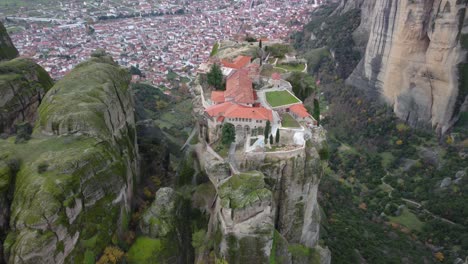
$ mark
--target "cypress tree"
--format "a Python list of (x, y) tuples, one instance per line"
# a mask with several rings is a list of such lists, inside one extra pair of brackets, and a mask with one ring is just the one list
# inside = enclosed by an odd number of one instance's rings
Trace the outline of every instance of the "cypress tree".
[(270, 126), (270, 121), (267, 121), (264, 132), (265, 142), (268, 138), (269, 133), (270, 135), (270, 130), (271, 124)]
[(271, 134), (269, 138), (270, 144), (271, 146), (273, 143), (273, 137)]
[(279, 129), (277, 129), (276, 136), (275, 135), (275, 140), (276, 144), (278, 144), (280, 139), (280, 134)]

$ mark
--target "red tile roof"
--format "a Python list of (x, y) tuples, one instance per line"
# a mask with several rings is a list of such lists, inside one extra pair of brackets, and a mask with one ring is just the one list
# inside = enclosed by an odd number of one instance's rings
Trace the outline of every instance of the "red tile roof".
[(307, 110), (304, 106), (303, 104), (296, 104), (290, 107), (289, 106), (290, 111), (297, 115), (298, 116), (302, 118), (310, 116), (310, 115)]
[(251, 59), (251, 57), (247, 56), (239, 56), (232, 62), (223, 59), (221, 62), (222, 63), (224, 67), (236, 69), (240, 69), (246, 66), (250, 63)]
[(242, 70), (235, 71), (235, 73), (228, 77), (226, 84), (226, 90), (224, 94), (226, 100), (231, 100), (237, 103), (253, 104), (255, 101), (252, 84), (252, 82), (248, 75), (246, 71)]
[(273, 121), (272, 111), (263, 107), (250, 107), (239, 105), (230, 102), (226, 102), (221, 104), (215, 105), (210, 107), (205, 110), (211, 117), (218, 117), (217, 120), (220, 121), (219, 117), (232, 118), (250, 118), (256, 120), (268, 120)]
[(215, 103), (223, 103), (225, 100), (224, 91), (213, 91), (211, 94), (211, 100)]

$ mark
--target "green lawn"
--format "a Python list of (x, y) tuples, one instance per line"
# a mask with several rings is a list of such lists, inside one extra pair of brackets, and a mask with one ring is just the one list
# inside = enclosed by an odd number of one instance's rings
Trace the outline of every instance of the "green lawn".
[(297, 128), (301, 127), (300, 125), (290, 114), (286, 113), (281, 116), (282, 120), (282, 126), (284, 127)]
[(219, 47), (219, 43), (217, 41), (214, 45), (210, 54), (210, 57), (215, 56), (218, 52)]
[(391, 221), (405, 226), (411, 230), (422, 231), (422, 230), (424, 223), (417, 218), (417, 216), (406, 208), (403, 211), (400, 216), (396, 217), (389, 217)]
[(305, 64), (282, 64), (275, 66), (278, 68), (283, 69), (290, 72), (300, 72), (304, 71), (305, 68)]
[(277, 107), (279, 106), (292, 104), (300, 102), (297, 98), (292, 95), (289, 91), (283, 90), (285, 91), (277, 91), (267, 92), (266, 95), (266, 99), (269, 104), (273, 107)]

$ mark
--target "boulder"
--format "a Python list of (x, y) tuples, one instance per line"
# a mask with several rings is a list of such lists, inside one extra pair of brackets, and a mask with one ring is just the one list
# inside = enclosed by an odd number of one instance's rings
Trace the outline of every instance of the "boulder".
[(174, 226), (174, 219), (175, 207), (176, 193), (172, 188), (166, 187), (158, 190), (156, 193), (154, 202), (151, 205), (143, 214), (139, 224), (139, 228), (142, 233), (147, 236), (152, 238), (156, 238), (165, 237), (169, 232), (173, 230)]
[(450, 177), (447, 177), (443, 179), (440, 185), (440, 188), (445, 188), (449, 187), (452, 183), (452, 181)]

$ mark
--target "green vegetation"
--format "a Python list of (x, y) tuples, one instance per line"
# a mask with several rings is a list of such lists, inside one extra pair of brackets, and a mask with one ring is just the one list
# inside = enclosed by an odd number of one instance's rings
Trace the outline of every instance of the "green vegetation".
[(289, 63), (287, 64), (280, 64), (275, 66), (278, 68), (280, 68), (285, 70), (289, 72), (303, 72), (305, 69), (305, 64), (299, 63)]
[(409, 229), (421, 232), (423, 228), (424, 224), (424, 223), (419, 220), (415, 214), (411, 212), (406, 208), (402, 210), (401, 215), (397, 216), (393, 216), (389, 217), (390, 221), (393, 222), (403, 225), (409, 228)]
[(225, 90), (223, 78), (222, 71), (219, 65), (215, 63), (214, 63), (211, 68), (209, 73), (207, 75), (207, 84), (213, 87), (217, 90)]
[(297, 98), (292, 95), (289, 91), (285, 90), (281, 91), (274, 91), (266, 92), (266, 99), (269, 104), (273, 107), (283, 106), (284, 105), (288, 105), (300, 102)]
[(229, 151), (229, 145), (222, 144), (222, 142), (218, 142), (213, 145), (213, 150), (217, 152), (220, 156), (224, 158), (228, 157)]
[(317, 72), (318, 68), (322, 62), (329, 58), (330, 54), (327, 48), (316, 48), (318, 49), (313, 49), (306, 52), (303, 56), (307, 61), (308, 63), (308, 72)]
[(127, 259), (128, 263), (133, 264), (131, 263), (138, 264), (143, 263), (154, 264), (163, 263), (162, 259), (164, 248), (163, 242), (159, 239), (154, 239), (147, 237), (138, 237), (137, 239), (130, 249), (128, 253)]
[(272, 57), (280, 58), (284, 58), (287, 53), (292, 52), (292, 48), (290, 45), (286, 44), (274, 44), (265, 47), (265, 51), (268, 53), (269, 52)]
[(219, 42), (216, 42), (213, 46), (212, 51), (211, 49), (210, 57), (212, 57), (216, 55), (217, 55), (219, 47)]
[(281, 123), (283, 127), (293, 128), (297, 128), (301, 127), (299, 123), (288, 113), (285, 113), (281, 115)]
[(265, 187), (264, 177), (262, 173), (256, 171), (252, 171), (233, 176), (227, 181), (221, 185), (218, 194), (221, 199), (221, 203), (224, 208), (239, 209), (245, 208), (257, 202), (270, 199), (271, 199), (272, 192)]
[(234, 125), (230, 123), (225, 123), (222, 128), (222, 135), (221, 140), (222, 144), (226, 146), (232, 144), (230, 143), (235, 142), (236, 134)]
[(318, 99), (314, 98), (313, 103), (314, 104), (313, 113), (312, 115), (315, 120), (317, 121), (317, 125), (320, 125), (320, 107)]
[(288, 250), (291, 254), (293, 259), (293, 261), (303, 263), (318, 264), (322, 263), (320, 261), (320, 254), (313, 249), (307, 247), (300, 244), (292, 244), (288, 246)]
[(267, 120), (266, 125), (264, 130), (264, 134), (265, 144), (271, 131), (271, 124), (269, 120)]
[(275, 143), (278, 144), (280, 140), (280, 131), (281, 130), (277, 129), (275, 137)]
[(294, 72), (289, 76), (287, 80), (291, 83), (293, 92), (299, 99), (303, 101), (311, 95), (317, 91), (317, 90), (314, 77), (306, 73), (298, 72)]

